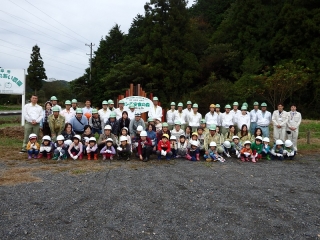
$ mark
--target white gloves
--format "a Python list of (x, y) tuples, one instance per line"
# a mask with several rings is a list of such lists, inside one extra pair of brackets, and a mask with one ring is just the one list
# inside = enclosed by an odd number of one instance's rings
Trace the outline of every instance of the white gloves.
[(60, 152), (60, 157), (63, 156), (62, 152)]
[(243, 154), (247, 157), (251, 154), (246, 152)]
[(227, 157), (231, 157), (229, 153), (226, 154)]
[(283, 155), (279, 153), (277, 154), (276, 155), (276, 156), (280, 157), (284, 156)]
[(75, 160), (77, 160), (78, 156), (77, 155), (75, 156), (70, 156)]
[(123, 149), (120, 147), (117, 148), (118, 151), (122, 151)]
[(138, 147), (138, 142), (135, 142), (134, 145), (136, 147)]
[(112, 153), (112, 151), (110, 150), (106, 150), (105, 153)]
[(43, 152), (45, 149), (45, 147), (40, 147), (40, 152)]
[(236, 155), (239, 155), (239, 151), (237, 149), (236, 151)]
[(166, 156), (167, 152), (163, 150), (161, 150), (161, 154), (162, 156)]
[(258, 153), (256, 153), (254, 157), (257, 157), (258, 155)]
[(285, 155), (289, 153), (285, 150), (283, 150), (283, 155)]
[(289, 151), (288, 156), (294, 156), (294, 151), (290, 152)]

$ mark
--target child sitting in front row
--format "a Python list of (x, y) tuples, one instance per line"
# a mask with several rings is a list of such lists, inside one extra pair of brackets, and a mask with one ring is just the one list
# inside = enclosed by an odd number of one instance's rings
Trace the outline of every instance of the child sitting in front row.
[(170, 139), (170, 146), (172, 154), (173, 159), (174, 158), (176, 157), (177, 145), (177, 141), (176, 136), (171, 136)]
[(125, 159), (128, 161), (129, 161), (132, 153), (131, 148), (131, 144), (128, 143), (128, 138), (126, 136), (122, 135), (119, 139), (120, 144), (117, 149), (118, 156), (118, 160)]
[(176, 158), (185, 158), (187, 156), (188, 150), (188, 141), (186, 141), (186, 138), (184, 134), (181, 134), (179, 138), (179, 142), (177, 143), (177, 147)]
[(158, 148), (156, 154), (157, 152), (158, 160), (162, 159), (161, 158), (161, 156), (163, 156), (167, 159), (165, 160), (170, 160), (171, 156), (172, 156), (171, 147), (169, 140), (169, 136), (168, 134), (164, 134), (163, 133), (162, 138), (158, 143)]
[(58, 135), (56, 139), (57, 140), (55, 144), (54, 145), (54, 155), (52, 159), (53, 160), (66, 160), (67, 158), (67, 150), (68, 146), (65, 144), (64, 143), (64, 139), (63, 135)]
[(283, 152), (283, 154), (285, 159), (289, 158), (290, 160), (294, 160), (293, 159), (295, 155), (295, 150), (293, 144), (291, 140), (286, 140), (284, 144), (285, 146)]
[(210, 142), (208, 151), (205, 152), (204, 157), (205, 158), (207, 162), (211, 162), (213, 160), (214, 162), (218, 161), (223, 162), (225, 162), (225, 159), (219, 155), (216, 148), (217, 144), (214, 142)]
[(190, 143), (190, 147), (186, 158), (188, 159), (186, 160), (195, 161), (200, 161), (200, 151), (198, 145), (199, 147), (199, 145), (198, 141), (194, 140), (190, 140), (189, 145)]
[(37, 141), (37, 135), (33, 133), (29, 135), (29, 141), (26, 148), (28, 153), (28, 159), (30, 159), (32, 158), (32, 154), (35, 159), (38, 158), (38, 155), (40, 147), (39, 143)]
[(51, 159), (52, 152), (53, 148), (53, 143), (51, 141), (51, 137), (48, 135), (44, 135), (42, 139), (42, 143), (40, 147), (40, 151), (38, 157), (38, 159), (41, 159), (42, 157), (46, 157), (48, 160)]
[(97, 160), (98, 158), (98, 149), (99, 151), (98, 146), (96, 140), (96, 138), (94, 137), (90, 137), (89, 140), (89, 142), (86, 148), (87, 155), (87, 159), (89, 160), (94, 159), (92, 160)]
[(103, 160), (104, 160), (108, 159), (113, 160), (113, 157), (116, 153), (115, 148), (113, 146), (113, 142), (112, 138), (108, 138), (106, 141), (106, 145), (102, 148), (100, 152), (103, 156)]
[(270, 141), (268, 137), (264, 137), (263, 139), (263, 143), (262, 154), (261, 152), (262, 156), (262, 157), (266, 157), (268, 159), (266, 160), (271, 160), (270, 156), (271, 154), (271, 152), (269, 144)]
[(69, 147), (68, 152), (70, 156), (73, 160), (77, 160), (77, 159), (81, 160), (83, 156), (83, 144), (81, 143), (81, 139), (80, 135), (76, 135), (73, 137), (73, 141)]
[(271, 151), (271, 159), (274, 160), (282, 160), (284, 159), (283, 152), (283, 141), (281, 140), (276, 140), (276, 142), (274, 146)]
[(256, 159), (257, 160), (262, 158), (262, 153), (261, 155), (263, 147), (262, 142), (262, 138), (261, 136), (257, 136), (255, 139), (255, 141), (251, 144), (251, 148)]
[(231, 151), (231, 153), (235, 154), (237, 158), (240, 158), (240, 154), (242, 147), (242, 145), (240, 141), (239, 136), (236, 135), (232, 137), (232, 141), (231, 146), (232, 146)]
[(242, 162), (246, 161), (250, 161), (250, 160), (255, 163), (256, 162), (255, 160), (255, 156), (254, 156), (252, 151), (251, 148), (251, 142), (249, 141), (245, 141), (244, 146), (241, 151), (241, 160)]

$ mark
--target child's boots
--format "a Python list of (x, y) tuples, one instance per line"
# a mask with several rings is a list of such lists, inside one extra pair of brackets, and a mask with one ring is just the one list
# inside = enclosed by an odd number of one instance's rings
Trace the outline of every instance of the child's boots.
[(54, 154), (52, 160), (58, 160), (59, 156), (59, 154)]
[(87, 160), (91, 160), (91, 153), (87, 153)]
[(98, 160), (98, 154), (96, 152), (94, 155), (94, 160)]
[(41, 153), (38, 154), (38, 159), (41, 159), (43, 156), (43, 154)]
[(196, 155), (196, 160), (199, 161), (200, 161), (200, 154), (198, 152)]

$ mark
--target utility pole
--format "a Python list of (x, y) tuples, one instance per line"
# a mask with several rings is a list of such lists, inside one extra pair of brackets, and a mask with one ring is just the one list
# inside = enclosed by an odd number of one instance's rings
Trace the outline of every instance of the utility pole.
[(92, 63), (92, 54), (93, 56), (92, 51), (92, 47), (96, 45), (91, 43), (89, 44), (85, 44), (85, 45), (90, 47), (90, 54), (86, 54), (89, 55), (90, 55), (90, 76), (89, 74), (90, 78), (90, 80), (89, 78), (91, 84), (91, 77)]

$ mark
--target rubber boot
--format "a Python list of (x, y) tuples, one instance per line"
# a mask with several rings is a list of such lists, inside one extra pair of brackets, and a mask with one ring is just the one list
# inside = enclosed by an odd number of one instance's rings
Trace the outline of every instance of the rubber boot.
[(47, 153), (47, 160), (50, 160), (51, 158), (51, 153)]
[(80, 160), (84, 159), (83, 158), (83, 153), (81, 153), (78, 158)]
[(256, 158), (254, 157), (252, 157), (252, 162), (255, 163), (256, 163)]
[(32, 159), (32, 155), (30, 154), (28, 154), (28, 159)]
[(200, 154), (198, 154), (200, 153), (196, 154), (196, 160), (199, 161), (200, 161)]
[(59, 154), (54, 154), (52, 160), (58, 160), (59, 156)]
[(87, 160), (91, 160), (91, 153), (87, 153)]
[(187, 160), (191, 160), (191, 156), (188, 154), (187, 153), (186, 158)]
[(98, 160), (98, 154), (95, 153), (94, 156), (94, 160)]
[(43, 156), (43, 154), (41, 153), (38, 154), (38, 159), (41, 159)]
[(34, 154), (34, 159), (38, 159), (38, 155), (40, 154)]

